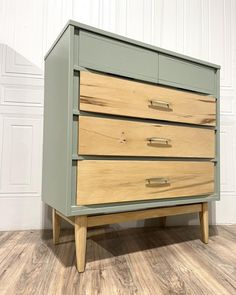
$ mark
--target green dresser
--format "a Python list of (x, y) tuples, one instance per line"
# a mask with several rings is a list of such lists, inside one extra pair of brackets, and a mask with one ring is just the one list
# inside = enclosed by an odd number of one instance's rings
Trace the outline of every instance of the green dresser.
[(87, 227), (128, 220), (167, 216), (177, 214), (199, 212), (202, 229), (202, 239), (207, 243), (208, 233), (208, 217), (207, 202), (219, 199), (220, 164), (219, 153), (219, 66), (146, 44), (75, 22), (69, 21), (45, 57), (45, 93), (42, 200), (53, 208), (53, 227), (55, 244), (59, 239), (60, 219), (64, 218), (75, 226), (76, 244), (78, 270), (83, 272), (85, 265), (86, 234)]

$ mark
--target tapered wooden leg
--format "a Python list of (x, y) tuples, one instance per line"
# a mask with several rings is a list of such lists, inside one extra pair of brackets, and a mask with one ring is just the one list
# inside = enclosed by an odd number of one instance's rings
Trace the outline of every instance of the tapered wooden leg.
[(201, 236), (202, 242), (203, 242), (207, 244), (208, 243), (209, 233), (209, 229), (208, 212), (208, 203), (206, 202), (204, 203), (202, 203), (202, 210), (203, 211), (199, 212), (200, 221), (201, 231)]
[(167, 217), (165, 216), (161, 217), (160, 218), (160, 226), (163, 228), (167, 227), (166, 226), (166, 221)]
[(53, 242), (54, 244), (58, 244), (59, 243), (59, 239), (61, 226), (61, 217), (57, 214), (55, 209), (53, 207), (52, 216), (52, 220), (53, 236)]
[(75, 244), (76, 252), (77, 268), (78, 272), (83, 272), (85, 269), (85, 262), (86, 250), (87, 230), (87, 216), (76, 216), (75, 219)]

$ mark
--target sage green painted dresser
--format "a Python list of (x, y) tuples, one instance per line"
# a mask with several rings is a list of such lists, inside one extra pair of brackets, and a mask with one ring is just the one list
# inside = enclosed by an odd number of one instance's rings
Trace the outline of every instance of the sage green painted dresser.
[(45, 57), (45, 96), (42, 200), (53, 208), (53, 220), (54, 242), (57, 243), (59, 238), (60, 219), (64, 218), (75, 226), (77, 265), (79, 271), (84, 271), (87, 227), (129, 220), (196, 212), (200, 213), (204, 242), (208, 239), (207, 202), (219, 199), (220, 186), (219, 159), (219, 80), (220, 66), (202, 61), (94, 28), (74, 21), (69, 21)]

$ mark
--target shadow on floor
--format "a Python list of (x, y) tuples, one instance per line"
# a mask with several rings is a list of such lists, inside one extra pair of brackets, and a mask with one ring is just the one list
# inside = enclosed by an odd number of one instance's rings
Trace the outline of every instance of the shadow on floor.
[[(118, 225), (94, 228), (88, 231), (86, 262), (97, 261), (110, 258), (116, 258), (123, 255), (141, 251), (151, 251), (160, 247), (199, 240), (199, 245), (205, 246), (200, 240), (200, 226), (168, 227), (164, 228), (154, 227), (149, 227), (125, 229)], [(41, 238), (48, 248), (54, 253), (64, 266), (68, 267), (75, 265), (75, 257), (74, 234), (73, 229), (66, 229), (61, 232), (60, 244), (56, 245), (53, 245), (52, 238), (52, 231), (48, 230), (42, 231)], [(217, 227), (211, 226), (209, 233), (210, 237), (218, 235)]]

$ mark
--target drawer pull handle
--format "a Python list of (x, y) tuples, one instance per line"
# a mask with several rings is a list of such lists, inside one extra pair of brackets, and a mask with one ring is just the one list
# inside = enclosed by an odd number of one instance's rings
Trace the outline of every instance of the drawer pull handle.
[(152, 138), (147, 138), (148, 144), (149, 145), (158, 145), (156, 144), (165, 145), (169, 145), (171, 144), (171, 140), (167, 138), (151, 137)]
[(159, 177), (155, 178), (152, 178), (146, 179), (146, 186), (155, 186), (170, 185), (170, 179), (168, 178)]
[(159, 108), (164, 109), (168, 111), (172, 111), (172, 105), (171, 103), (159, 100), (151, 100), (149, 101), (150, 103), (149, 107), (154, 108)]

